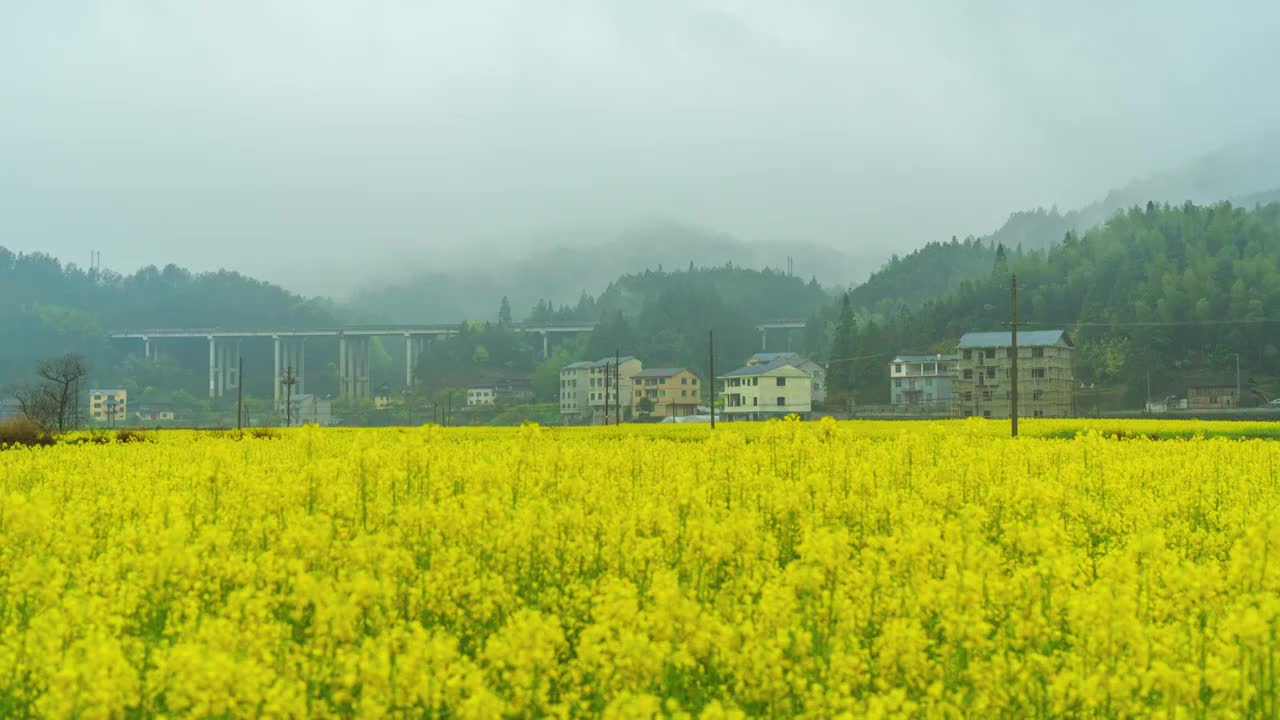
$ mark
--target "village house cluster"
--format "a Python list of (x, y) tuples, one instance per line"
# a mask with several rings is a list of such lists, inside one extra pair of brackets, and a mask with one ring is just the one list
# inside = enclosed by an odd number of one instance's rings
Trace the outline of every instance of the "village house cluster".
[[(694, 421), (710, 418), (711, 393), (702, 377), (689, 368), (677, 367), (644, 368), (638, 357), (622, 356), (567, 364), (560, 371), (560, 414), (566, 424), (602, 424), (619, 420), (661, 420), (667, 422)], [(758, 353), (747, 359), (743, 366), (717, 376), (719, 398), (724, 402), (718, 416), (726, 420), (755, 420), (794, 414), (807, 417), (826, 398), (826, 371), (822, 366), (795, 353)]]
[[(1008, 418), (1011, 412), (1014, 354), (1012, 333), (1008, 332), (971, 332), (961, 336), (954, 354), (914, 355), (901, 353), (890, 362), (891, 403), (896, 406), (917, 407), (920, 411), (964, 417)], [(1019, 414), (1028, 417), (1067, 417), (1073, 413), (1073, 344), (1064, 330), (1020, 331), (1017, 338), (1017, 382)]]

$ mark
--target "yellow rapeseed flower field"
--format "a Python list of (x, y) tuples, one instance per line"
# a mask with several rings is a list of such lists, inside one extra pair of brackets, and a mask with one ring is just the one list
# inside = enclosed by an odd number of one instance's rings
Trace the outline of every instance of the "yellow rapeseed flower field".
[(1024, 438), (1009, 440), (1003, 424), (974, 420), (939, 423), (824, 422), (574, 429), (302, 429), (259, 440), (180, 431), (156, 433), (149, 441), (0, 451), (0, 716), (82, 717), (698, 717), (1215, 717), (1276, 716), (1280, 589), (1280, 443), (1196, 437), (1208, 424), (1026, 421)]

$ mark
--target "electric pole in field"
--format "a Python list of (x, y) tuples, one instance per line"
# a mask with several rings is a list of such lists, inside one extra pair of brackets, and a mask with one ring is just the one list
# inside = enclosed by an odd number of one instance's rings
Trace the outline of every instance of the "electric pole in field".
[(620, 380), (620, 349), (615, 347), (614, 379), (615, 385), (615, 425), (620, 424), (621, 418), (621, 403)]
[(604, 368), (604, 376), (603, 380), (604, 388), (604, 402), (603, 425), (609, 425), (610, 403), (610, 364), (606, 358)]
[(714, 369), (714, 353), (713, 330), (709, 330), (708, 337), (709, 367), (709, 371), (711, 387), (710, 402), (711, 427), (714, 431), (716, 420), (716, 379)]
[(285, 386), (286, 394), (285, 411), (286, 409), (286, 427), (292, 427), (292, 416), (291, 412), (292, 408), (291, 395), (292, 388), (296, 381), (295, 375), (292, 366), (287, 366), (281, 374), (281, 383)]
[(1010, 382), (1010, 403), (1011, 437), (1018, 437), (1018, 362), (1017, 325), (1017, 289), (1016, 274), (1012, 274), (1011, 279), (1011, 351)]

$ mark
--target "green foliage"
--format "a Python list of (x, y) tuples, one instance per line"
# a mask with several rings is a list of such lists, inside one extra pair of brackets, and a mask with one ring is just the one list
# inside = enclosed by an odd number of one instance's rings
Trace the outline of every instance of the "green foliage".
[[(1076, 377), (1083, 382), (1123, 382), (1137, 389), (1151, 373), (1154, 394), (1181, 393), (1188, 373), (1233, 373), (1235, 354), (1239, 352), (1243, 369), (1264, 371), (1276, 353), (1274, 335), (1280, 313), (1280, 203), (1248, 210), (1226, 204), (1200, 206), (1190, 204), (1174, 207), (1149, 204), (1122, 212), (1082, 237), (1070, 232), (1048, 252), (1010, 253), (1007, 264), (1019, 279), (1019, 316), (1023, 329), (1066, 328), (1078, 346)], [(1011, 310), (1008, 278), (994, 274), (965, 282), (944, 297), (888, 315), (865, 314), (860, 320), (852, 341), (853, 347), (886, 355), (854, 380), (855, 391), (871, 397), (888, 385), (887, 358), (896, 352), (948, 351), (963, 332), (1006, 329)]]
[[(129, 275), (83, 269), (40, 253), (18, 254), (0, 246), (0, 348), (0, 384), (26, 381), (38, 359), (74, 352), (84, 355), (95, 370), (93, 381), (100, 384), (120, 384), (136, 370), (149, 377), (140, 383), (144, 387), (169, 371), (162, 368), (120, 367), (128, 353), (120, 346), (112, 346), (105, 337), (108, 330), (165, 327), (230, 327), (253, 329), (272, 327), (327, 327), (337, 324), (334, 312), (326, 302), (302, 298), (273, 285), (230, 272), (195, 273), (170, 265), (162, 269), (148, 267)], [(181, 382), (192, 391), (207, 386), (207, 375), (187, 372)], [(196, 367), (201, 348), (193, 346), (187, 367)], [(163, 382), (175, 381), (170, 373)]]

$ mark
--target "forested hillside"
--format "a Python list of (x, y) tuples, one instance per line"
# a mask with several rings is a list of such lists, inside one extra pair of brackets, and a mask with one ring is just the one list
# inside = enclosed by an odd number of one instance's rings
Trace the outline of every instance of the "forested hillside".
[[(611, 283), (598, 299), (584, 294), (576, 305), (553, 308), (547, 301), (539, 301), (529, 319), (534, 320), (600, 320), (594, 332), (582, 340), (560, 344), (550, 360), (540, 360), (540, 347), (506, 327), (497, 316), (486, 325), (471, 325), (465, 333), (436, 344), (420, 364), (420, 378), (433, 391), (449, 384), (463, 386), (497, 374), (535, 371), (535, 384), (541, 400), (555, 400), (559, 366), (575, 360), (594, 359), (619, 353), (640, 357), (647, 366), (687, 366), (706, 374), (708, 329), (717, 332), (716, 345), (723, 362), (722, 370), (737, 365), (761, 346), (757, 323), (773, 319), (806, 318), (829, 302), (832, 296), (812, 279), (807, 281), (772, 270), (752, 270), (731, 266), (700, 268), (692, 266), (680, 271), (651, 270), (623, 276)], [(784, 344), (787, 338), (781, 333), (775, 341)]]
[(1141, 399), (1149, 372), (1155, 394), (1180, 391), (1185, 378), (1233, 373), (1237, 352), (1246, 376), (1270, 377), (1280, 362), (1280, 341), (1276, 335), (1280, 313), (1280, 203), (1249, 209), (1223, 204), (1202, 207), (1190, 203), (1178, 206), (1149, 204), (1124, 211), (1082, 236), (1070, 233), (1048, 252), (1011, 252), (997, 256), (984, 279), (965, 282), (956, 291), (914, 309), (905, 307), (888, 316), (847, 312), (842, 319), (849, 331), (841, 334), (837, 321), (830, 337), (848, 336), (828, 351), (833, 358), (867, 358), (833, 365), (833, 391), (841, 383), (840, 372), (846, 372), (851, 396), (859, 402), (883, 402), (887, 397), (887, 372), (883, 355), (903, 351), (946, 351), (966, 331), (1004, 329), (1010, 314), (1008, 274), (1015, 271), (1019, 279), (1019, 315), (1024, 328), (1066, 327), (1078, 345), (1076, 375), (1081, 382), (1123, 385), (1129, 389), (1128, 402)]
[(850, 290), (850, 300), (854, 309), (875, 312), (892, 312), (900, 305), (915, 306), (958, 288), (962, 282), (981, 276), (989, 271), (996, 251), (988, 242), (971, 238), (961, 241), (953, 237), (950, 242), (929, 244), (900, 258), (896, 255), (864, 283)]
[(111, 348), (106, 337), (111, 330), (162, 327), (234, 327), (241, 328), (330, 326), (336, 322), (328, 302), (304, 299), (279, 287), (227, 271), (195, 274), (172, 265), (159, 269), (150, 266), (127, 276), (108, 271), (86, 270), (42, 254), (16, 254), (0, 246), (0, 348), (0, 385), (28, 379), (38, 359), (69, 352), (78, 352), (88, 357), (95, 380), (110, 381), (116, 374), (112, 369), (120, 353)]

